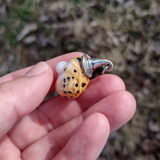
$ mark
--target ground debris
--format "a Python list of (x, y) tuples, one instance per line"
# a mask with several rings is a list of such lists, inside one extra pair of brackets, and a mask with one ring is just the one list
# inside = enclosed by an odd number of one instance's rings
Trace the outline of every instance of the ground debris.
[(33, 24), (29, 24), (25, 25), (25, 26), (18, 35), (17, 37), (17, 41), (21, 41), (25, 36), (32, 32), (37, 30), (37, 24), (35, 23), (31, 23)]

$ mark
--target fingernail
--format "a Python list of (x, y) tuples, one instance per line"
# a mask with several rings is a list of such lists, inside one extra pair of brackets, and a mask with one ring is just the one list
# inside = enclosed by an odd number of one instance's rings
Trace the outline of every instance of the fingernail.
[(48, 69), (48, 65), (44, 62), (40, 62), (37, 64), (26, 73), (25, 76), (34, 76), (38, 75), (42, 73)]

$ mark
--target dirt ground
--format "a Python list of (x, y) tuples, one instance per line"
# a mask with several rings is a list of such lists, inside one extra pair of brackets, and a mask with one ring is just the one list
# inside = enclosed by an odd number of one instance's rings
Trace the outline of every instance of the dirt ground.
[(67, 0), (47, 0), (21, 0), (17, 1), (13, 0), (0, 0), (0, 76), (13, 71), (35, 64), (40, 61), (44, 61), (60, 55), (75, 51), (81, 51), (86, 53), (93, 57), (110, 59), (114, 64), (114, 70), (111, 72), (121, 77), (125, 82), (127, 90), (133, 94), (137, 102), (137, 110), (132, 120), (119, 130), (111, 135), (106, 146), (100, 155), (99, 160), (160, 160), (160, 5), (159, 0), (145, 0), (141, 1), (135, 0)]

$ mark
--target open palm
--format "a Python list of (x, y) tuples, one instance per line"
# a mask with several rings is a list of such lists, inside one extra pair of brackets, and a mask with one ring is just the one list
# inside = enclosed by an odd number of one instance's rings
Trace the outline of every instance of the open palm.
[(40, 63), (33, 67), (29, 67), (9, 74), (0, 78), (0, 148), (0, 159), (3, 160), (9, 159), (16, 160), (20, 159), (25, 160), (95, 160), (102, 150), (110, 133), (115, 131), (126, 123), (134, 114), (136, 104), (134, 98), (129, 92), (125, 91), (125, 86), (122, 80), (115, 75), (107, 74), (91, 80), (86, 90), (79, 98), (72, 100), (67, 99), (57, 96), (49, 100), (42, 102), (47, 93), (54, 91), (54, 85), (57, 78), (57, 74), (55, 70), (56, 65), (58, 62), (63, 60), (68, 61), (72, 58), (83, 54), (81, 53), (70, 53), (47, 61), (48, 66), (43, 62)]

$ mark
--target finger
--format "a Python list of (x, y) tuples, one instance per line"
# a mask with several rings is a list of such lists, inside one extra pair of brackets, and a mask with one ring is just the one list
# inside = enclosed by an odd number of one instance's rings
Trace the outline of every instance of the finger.
[[(53, 71), (54, 75), (54, 81), (51, 88), (49, 92), (54, 91), (54, 88), (55, 82), (57, 78), (56, 66), (58, 62), (62, 61), (66, 61), (69, 62), (72, 58), (77, 57), (81, 55), (83, 55), (83, 53), (79, 52), (74, 52), (72, 53), (66, 54), (52, 59), (47, 61), (46, 63), (50, 65)], [(17, 78), (25, 75), (33, 66), (29, 67), (27, 67), (27, 68), (16, 71), (8, 74), (0, 78), (0, 83), (1, 83), (5, 82), (10, 81)]]
[(39, 63), (29, 71), (27, 72), (25, 76), (15, 79), (15, 80), (0, 84), (0, 97), (1, 101), (0, 108), (0, 124), (1, 128), (0, 133), (0, 138), (9, 131), (11, 127), (15, 124), (15, 122), (27, 114), (28, 114), (34, 110), (43, 100), (47, 93), (52, 83), (53, 77), (53, 73), (51, 68), (46, 63), (42, 62), (40, 63)]
[[(51, 159), (57, 155), (58, 156), (54, 159), (62, 159), (63, 154), (68, 153), (66, 156), (72, 156), (68, 159), (75, 159), (79, 160), (74, 156), (78, 156), (80, 155), (74, 155), (79, 153), (76, 153), (70, 151), (76, 149), (81, 155), (82, 151), (86, 152), (85, 156), (87, 157), (83, 158), (88, 160), (89, 157), (93, 159), (95, 159), (100, 153), (108, 137), (109, 133), (109, 124), (106, 118), (102, 114), (96, 113), (87, 118), (86, 120), (83, 120), (81, 116), (81, 118), (77, 118), (73, 121), (67, 123), (56, 130), (51, 132), (47, 135), (30, 146), (24, 151), (23, 151), (22, 155), (23, 159), (28, 159), (41, 160), (45, 159), (47, 160)], [(91, 150), (96, 150), (96, 153), (92, 154), (89, 153), (93, 151)], [(72, 145), (74, 145), (74, 149), (73, 149)], [(69, 149), (68, 147), (72, 147), (72, 148)], [(63, 139), (59, 142), (59, 141), (60, 139)], [(64, 131), (65, 129), (65, 133), (64, 135)], [(82, 144), (83, 146), (80, 145)], [(60, 150), (63, 149), (62, 151)]]
[(73, 134), (78, 127), (82, 124), (84, 120), (83, 117), (79, 116), (80, 117), (76, 117), (75, 119), (68, 122), (56, 129), (50, 132), (30, 145), (29, 147), (24, 150), (22, 154), (26, 159), (29, 158), (28, 155), (31, 155), (33, 159), (37, 160), (46, 159), (51, 159), (57, 155), (60, 151), (66, 144)]
[[(69, 140), (73, 135), (77, 129), (87, 118), (96, 113), (100, 113), (104, 115), (107, 119), (112, 130), (108, 132), (112, 132), (114, 131), (123, 125), (128, 121), (130, 120), (133, 115), (135, 111), (135, 103), (133, 98), (130, 93), (129, 93), (125, 91), (120, 91), (110, 95), (94, 105), (94, 106), (80, 115), (71, 120), (54, 130), (50, 132), (50, 133), (38, 140), (30, 146), (24, 151), (25, 155), (32, 155), (34, 158), (39, 152), (39, 157), (44, 156), (47, 158), (45, 159), (50, 159), (58, 154), (61, 150), (66, 145)], [(41, 151), (43, 150), (44, 152)]]
[(98, 102), (107, 96), (113, 93), (118, 91), (122, 91), (125, 90), (125, 85), (121, 78), (118, 77), (118, 76), (111, 74), (105, 74), (107, 75), (103, 75), (96, 78), (90, 82), (85, 92), (78, 98), (76, 100), (80, 106), (82, 111), (82, 112), (88, 109), (89, 107)]
[(14, 145), (10, 140), (7, 135), (5, 136), (4, 137), (0, 139), (0, 160), (10, 160), (8, 159), (16, 160), (20, 160), (21, 158), (19, 149), (16, 147)]
[(97, 113), (96, 113), (87, 118), (81, 126), (77, 129), (75, 133), (71, 138), (64, 148), (53, 160), (60, 160), (58, 159), (64, 160), (68, 160), (72, 159), (83, 160), (85, 159), (90, 160), (97, 159), (97, 158), (102, 150), (108, 138), (109, 132), (109, 125), (107, 120), (106, 117), (101, 114)]
[(135, 112), (136, 108), (136, 102), (132, 94), (126, 91), (118, 91), (111, 94), (97, 103), (95, 104), (85, 112), (83, 113), (83, 117), (85, 118), (94, 113), (97, 112), (104, 114), (107, 118), (109, 122), (110, 126), (110, 129), (111, 133), (115, 131), (121, 127), (130, 120), (133, 116)]
[[(76, 100), (68, 100), (58, 96), (42, 104), (39, 108), (29, 115), (20, 120), (12, 129), (9, 133), (10, 137), (18, 147), (22, 150), (32, 143), (38, 139), (42, 137), (52, 130), (56, 128), (70, 120), (79, 115), (85, 110), (90, 107), (95, 103), (96, 103), (107, 96), (112, 93), (120, 90), (124, 90), (125, 88), (123, 81), (118, 77), (114, 75), (104, 75), (99, 77), (92, 80), (91, 81), (84, 95), (79, 98), (78, 102), (78, 104)], [(21, 140), (18, 138), (21, 137)]]

